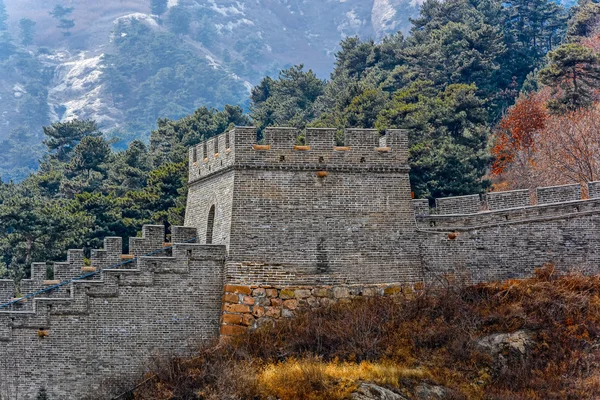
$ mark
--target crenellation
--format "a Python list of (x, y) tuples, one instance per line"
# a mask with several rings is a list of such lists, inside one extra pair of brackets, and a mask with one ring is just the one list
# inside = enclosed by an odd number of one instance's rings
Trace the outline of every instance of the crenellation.
[(270, 145), (272, 151), (287, 150), (292, 150), (297, 143), (297, 140), (300, 134), (299, 130), (297, 128), (283, 127), (269, 127), (264, 130), (264, 145)]
[(306, 128), (306, 145), (310, 146), (311, 152), (326, 153), (330, 153), (335, 146), (336, 142), (337, 129), (331, 128)]
[[(197, 153), (199, 148), (206, 149), (205, 158), (194, 161), (194, 151), (190, 152), (189, 166), (190, 170), (189, 179), (190, 184), (204, 180), (211, 176), (225, 173), (232, 170), (249, 169), (262, 169), (266, 170), (277, 169), (324, 171), (323, 176), (327, 175), (329, 170), (352, 169), (371, 169), (378, 170), (385, 169), (408, 170), (408, 134), (402, 130), (390, 130), (383, 136), (375, 129), (350, 129), (345, 132), (346, 140), (345, 146), (336, 146), (337, 129), (328, 128), (308, 128), (305, 133), (305, 143), (300, 145), (298, 141), (300, 134), (299, 129), (288, 127), (271, 127), (264, 129), (264, 141), (258, 145), (256, 138), (256, 129), (251, 127), (237, 127), (230, 131), (210, 139), (195, 147)], [(223, 151), (229, 140), (229, 148)], [(220, 149), (218, 155), (213, 149)]]
[(457, 196), (453, 197), (441, 198), (436, 199), (436, 212), (441, 215), (454, 214), (472, 214), (480, 212), (482, 207), (480, 195), (475, 195)]
[(600, 198), (600, 181), (596, 181), (594, 182), (590, 182), (587, 184), (588, 188), (588, 195), (589, 199), (595, 199)]
[(24, 279), (19, 282), (19, 288), (21, 293), (31, 293), (40, 290), (44, 288), (44, 283), (47, 279), (47, 263), (32, 263), (31, 268), (31, 273), (29, 279)]
[[(103, 249), (92, 251), (91, 267), (101, 270), (91, 279), (69, 279), (83, 264), (83, 251), (69, 250), (67, 263), (54, 263), (54, 276), (62, 287), (0, 310), (0, 360), (11, 360), (10, 368), (2, 368), (2, 379), (17, 386), (24, 400), (34, 399), (40, 387), (49, 388), (49, 397), (71, 400), (91, 391), (100, 398), (114, 398), (114, 386), (101, 384), (107, 379), (139, 378), (150, 356), (187, 356), (204, 340), (246, 331), (264, 323), (294, 315), (286, 304), (312, 309), (359, 296), (411, 295), (425, 284), (435, 284), (445, 279), (478, 282), (485, 280), (522, 278), (531, 274), (534, 268), (548, 262), (563, 270), (577, 268), (585, 273), (597, 273), (600, 257), (597, 247), (600, 229), (600, 184), (590, 183), (590, 200), (573, 201), (576, 185), (538, 189), (542, 203), (530, 206), (528, 191), (498, 192), (476, 195), (436, 199), (436, 208), (430, 209), (428, 199), (412, 199), (408, 163), (408, 132), (389, 129), (384, 136), (372, 129), (347, 129), (345, 146), (336, 146), (336, 129), (309, 128), (305, 132), (305, 144), (298, 145), (296, 128), (266, 128), (264, 142), (257, 144), (255, 127), (239, 127), (195, 146), (190, 152), (189, 188), (184, 226), (173, 226), (168, 241), (163, 225), (144, 225), (141, 237), (129, 239), (129, 255), (123, 255), (121, 238), (106, 238)], [(20, 281), (22, 295), (53, 286), (46, 280), (46, 263), (32, 265), (32, 279)], [(16, 295), (12, 281), (0, 281), (0, 302)], [(115, 263), (136, 258), (122, 267), (110, 269)]]
[(351, 150), (366, 154), (372, 154), (375, 148), (379, 147), (380, 134), (377, 130), (371, 129), (346, 129), (345, 134), (345, 145), (349, 146)]
[(67, 262), (72, 264), (76, 264), (81, 263), (79, 264), (83, 265), (84, 259), (84, 253), (83, 249), (69, 249), (67, 252)]
[(197, 228), (193, 227), (175, 226), (171, 226), (171, 243), (197, 243), (198, 233)]
[(413, 199), (412, 203), (414, 207), (415, 213), (415, 215), (429, 215), (430, 211), (429, 200), (425, 199)]
[(16, 289), (14, 281), (11, 279), (0, 279), (0, 304), (7, 302), (14, 298), (15, 294), (15, 289)]
[[(34, 400), (40, 388), (47, 388), (49, 398), (76, 399), (92, 392), (100, 398), (114, 398), (119, 388), (104, 384), (107, 379), (122, 381), (125, 377), (134, 379), (144, 373), (144, 366), (149, 356), (189, 355), (201, 341), (215, 337), (219, 331), (220, 301), (223, 291), (223, 271), (226, 254), (225, 246), (174, 243), (172, 257), (157, 254), (150, 256), (139, 255), (139, 263), (128, 265), (128, 269), (107, 269), (98, 274), (101, 279), (65, 281), (60, 291), (27, 300), (26, 307), (0, 307), (0, 367), (3, 383), (11, 384), (21, 394), (19, 399)], [(142, 237), (132, 241), (137, 252), (163, 250), (164, 226), (144, 226)], [(30, 281), (32, 290), (39, 290), (46, 277), (46, 263), (35, 263), (32, 267), (32, 279), (20, 281), (24, 287)], [(71, 249), (66, 263), (55, 263), (55, 278), (62, 273), (60, 269), (83, 265), (83, 251)], [(176, 242), (195, 238), (197, 229), (188, 227), (172, 227), (172, 236)], [(15, 295), (13, 281), (0, 281), (0, 306)], [(120, 252), (122, 242), (116, 238), (106, 238), (103, 254)], [(3, 360), (11, 360), (10, 369)]]
[(81, 270), (83, 266), (83, 262), (79, 263), (61, 262), (54, 262), (52, 267), (54, 275), (54, 279), (61, 282), (66, 281), (72, 279), (81, 275)]
[(580, 184), (571, 184), (569, 185), (564, 185), (540, 188), (537, 188), (536, 192), (537, 204), (549, 204), (573, 201), (581, 200), (581, 188)]
[(165, 240), (165, 227), (162, 225), (144, 225), (142, 232), (142, 237), (131, 237), (129, 240), (129, 254), (133, 254), (135, 256), (139, 256), (147, 254), (162, 248)]
[[(106, 237), (104, 241), (103, 249), (93, 249), (91, 252), (91, 259), (90, 257), (91, 266), (98, 270), (114, 266), (121, 263), (122, 245), (122, 238), (118, 237)], [(98, 279), (98, 275), (90, 277), (93, 279)]]
[(489, 210), (498, 210), (530, 206), (531, 202), (529, 190), (526, 189), (522, 190), (518, 190), (499, 192), (491, 192), (486, 194), (485, 197), (486, 203)]
[(390, 147), (395, 162), (401, 165), (408, 164), (408, 157), (409, 155), (408, 151), (409, 147), (408, 138), (408, 131), (401, 129), (390, 129), (386, 131), (386, 135), (381, 138), (385, 138), (385, 146), (380, 147)]

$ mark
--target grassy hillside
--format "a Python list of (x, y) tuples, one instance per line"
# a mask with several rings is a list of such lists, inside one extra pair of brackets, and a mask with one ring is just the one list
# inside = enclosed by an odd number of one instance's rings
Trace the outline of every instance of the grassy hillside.
[(339, 305), (305, 314), (272, 327), (265, 326), (246, 336), (202, 349), (197, 358), (160, 363), (155, 372), (135, 393), (135, 399), (345, 399), (363, 382), (373, 382), (411, 399), (493, 399), (497, 400), (542, 399), (591, 399), (600, 397), (599, 351), (597, 344), (600, 337), (600, 278), (575, 275), (558, 276), (551, 266), (537, 271), (533, 279), (429, 290), (407, 297), (390, 297)]

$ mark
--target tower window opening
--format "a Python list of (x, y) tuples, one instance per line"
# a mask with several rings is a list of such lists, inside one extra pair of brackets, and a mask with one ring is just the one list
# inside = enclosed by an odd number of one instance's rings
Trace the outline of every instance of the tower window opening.
[(215, 207), (216, 206), (212, 205), (209, 212), (208, 216), (207, 225), (206, 240), (206, 244), (212, 244), (213, 242), (214, 221), (215, 215)]

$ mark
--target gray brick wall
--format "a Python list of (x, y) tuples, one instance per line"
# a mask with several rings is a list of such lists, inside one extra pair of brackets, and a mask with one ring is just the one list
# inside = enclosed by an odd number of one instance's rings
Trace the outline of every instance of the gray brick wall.
[(197, 227), (202, 240), (211, 204), (222, 204), (223, 211), (216, 218), (220, 234), (218, 243), (227, 244), (229, 252), (227, 274), (229, 281), (246, 283), (297, 282), (339, 282), (416, 280), (419, 276), (417, 246), (413, 239), (415, 226), (408, 174), (408, 140), (405, 132), (398, 130), (389, 131), (383, 141), (376, 130), (354, 129), (345, 132), (345, 148), (334, 148), (336, 131), (332, 129), (311, 129), (307, 131), (305, 146), (295, 147), (299, 131), (289, 128), (266, 128), (264, 144), (269, 149), (255, 147), (255, 131), (245, 128), (237, 128), (228, 134), (232, 141), (232, 167), (225, 172), (218, 171), (200, 178), (192, 173), (186, 216), (186, 225)]
[(430, 213), (429, 200), (425, 199), (413, 199), (413, 204), (416, 216), (417, 215), (429, 215)]
[[(411, 200), (408, 173), (408, 137), (404, 131), (392, 130), (382, 137), (376, 130), (356, 129), (345, 131), (345, 146), (335, 146), (335, 129), (308, 129), (304, 146), (296, 146), (299, 132), (290, 128), (269, 128), (264, 132), (265, 142), (257, 147), (255, 128), (240, 127), (190, 149), (190, 172), (185, 227), (173, 227), (170, 240), (175, 244), (171, 250), (150, 256), (143, 255), (163, 248), (166, 238), (163, 226), (144, 226), (141, 238), (130, 238), (129, 251), (140, 259), (94, 276), (81, 279), (0, 312), (0, 398), (34, 399), (41, 387), (47, 388), (51, 399), (79, 399), (90, 392), (102, 399), (115, 394), (115, 382), (141, 378), (151, 357), (192, 354), (199, 341), (218, 335), (224, 284), (321, 287), (349, 285), (435, 283), (458, 276), (476, 281), (526, 277), (547, 261), (561, 268), (597, 274), (599, 265), (600, 183), (590, 183), (590, 201), (579, 201), (579, 184), (537, 189), (539, 205), (530, 206), (527, 190), (487, 194), (487, 211), (483, 213), (479, 195), (437, 199), (437, 213), (429, 214), (428, 200)], [(21, 281), (17, 289), (12, 281), (0, 280), (0, 303), (12, 298), (16, 292), (31, 293), (47, 286), (47, 263), (34, 263), (31, 278)], [(122, 262), (122, 239), (106, 237), (103, 249), (92, 251), (91, 265), (103, 269)], [(50, 264), (57, 280), (65, 281), (80, 275), (84, 264), (82, 250), (69, 250), (67, 262)], [(210, 208), (214, 207), (213, 245), (206, 245)], [(245, 326), (225, 326), (227, 331), (244, 330)], [(197, 244), (182, 244), (197, 235)], [(49, 332), (47, 337), (38, 337), (39, 329)]]
[(600, 227), (600, 199), (576, 203), (561, 203), (503, 210), (470, 215), (442, 216), (417, 216), (417, 221), (420, 228), (417, 238), (420, 244), (420, 252), (424, 268), (428, 271), (424, 279), (431, 281), (439, 278), (444, 275), (467, 275), (476, 282), (528, 277), (533, 274), (534, 269), (550, 262), (563, 271), (573, 270), (591, 274), (599, 273), (600, 253), (597, 245), (599, 238), (597, 233)]
[(600, 198), (600, 181), (596, 181), (594, 182), (589, 182), (588, 184), (588, 188), (589, 198), (591, 199), (595, 199)]
[(466, 196), (461, 196), (442, 198), (436, 199), (436, 212), (439, 214), (470, 214), (479, 212), (481, 209), (481, 200), (479, 195), (468, 195)]
[[(131, 383), (142, 376), (153, 357), (192, 354), (199, 342), (218, 335), (223, 287), (223, 262), (225, 255), (225, 246), (207, 246), (192, 244), (179, 244), (172, 249), (172, 257), (143, 257), (128, 268), (102, 272), (100, 279), (78, 280), (67, 286), (68, 295), (53, 295), (37, 298), (9, 312), (0, 312), (0, 397), (10, 399), (35, 399), (40, 388), (46, 388), (50, 399), (82, 399), (86, 394), (108, 399), (117, 393), (115, 383)], [(163, 234), (153, 227), (144, 228), (147, 244), (156, 241)], [(0, 280), (0, 300), (12, 297), (11, 284)], [(38, 329), (48, 330), (48, 337), (38, 337)], [(36, 280), (42, 269), (36, 268)], [(81, 265), (77, 258), (72, 265)], [(70, 252), (74, 257), (78, 252)]]
[(215, 215), (213, 229), (213, 243), (229, 246), (230, 238), (233, 201), (234, 181), (235, 175), (233, 170), (228, 170), (221, 173), (215, 174), (195, 183), (189, 188), (187, 202), (185, 222), (186, 226), (197, 228), (198, 234), (198, 239), (200, 244), (205, 244), (207, 236), (208, 220), (211, 207), (215, 206)]
[(578, 184), (573, 184), (571, 185), (566, 185), (538, 188), (536, 192), (537, 194), (537, 204), (548, 204), (572, 201), (581, 200), (581, 186)]
[(487, 206), (489, 210), (500, 210), (521, 207), (525, 207), (531, 205), (529, 190), (525, 189), (526, 190), (518, 190), (499, 192), (491, 192), (486, 194), (485, 198)]

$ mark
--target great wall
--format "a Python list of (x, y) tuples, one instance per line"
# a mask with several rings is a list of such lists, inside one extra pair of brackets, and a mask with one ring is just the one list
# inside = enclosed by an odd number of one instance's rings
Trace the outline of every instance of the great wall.
[(140, 378), (155, 358), (191, 355), (202, 341), (224, 335), (235, 335), (282, 318), (292, 317), (297, 310), (314, 308), (360, 296), (390, 296), (409, 293), (459, 277), (471, 282), (523, 278), (545, 263), (553, 263), (558, 269), (597, 273), (600, 260), (600, 182), (588, 183), (588, 198), (582, 200), (580, 184), (537, 189), (534, 197), (526, 190), (437, 199), (432, 209), (428, 200), (412, 199), (409, 178), (407, 133), (392, 129), (382, 136), (375, 130), (355, 129), (345, 131), (345, 144), (336, 147), (336, 129), (307, 129), (301, 146), (297, 140), (300, 132), (290, 128), (266, 128), (263, 142), (257, 144), (255, 127), (238, 127), (189, 150), (189, 193), (184, 227), (172, 227), (169, 243), (163, 226), (144, 226), (142, 238), (130, 238), (128, 254), (123, 254), (121, 238), (106, 238), (104, 249), (92, 251), (91, 264), (85, 265), (82, 250), (69, 250), (67, 263), (53, 263), (53, 280), (47, 280), (47, 263), (33, 263), (31, 278), (18, 283), (0, 279), (0, 400), (34, 399), (43, 387), (51, 399), (110, 399), (123, 391), (122, 384)]

